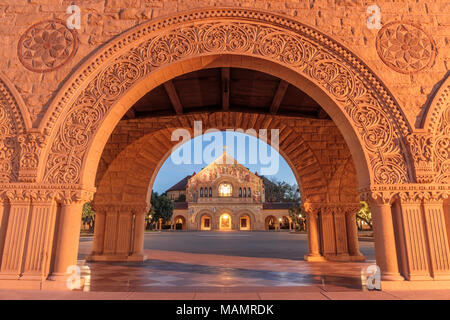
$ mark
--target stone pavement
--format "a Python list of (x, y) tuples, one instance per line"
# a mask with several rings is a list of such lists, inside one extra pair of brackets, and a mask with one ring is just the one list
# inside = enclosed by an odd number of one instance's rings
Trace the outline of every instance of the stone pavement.
[(428, 291), (368, 291), (363, 285), (361, 270), (371, 263), (306, 262), (272, 258), (261, 258), (198, 254), (159, 250), (146, 250), (147, 255), (159, 259), (150, 259), (143, 264), (129, 263), (87, 263), (79, 261), (85, 283), (84, 291), (61, 292), (49, 291), (0, 291), (0, 299), (18, 299), (22, 300), (33, 299), (61, 299), (102, 300), (106, 299), (133, 300), (137, 299), (162, 300), (309, 300), (353, 300), (368, 299), (373, 300), (420, 299), (450, 299), (450, 290)]

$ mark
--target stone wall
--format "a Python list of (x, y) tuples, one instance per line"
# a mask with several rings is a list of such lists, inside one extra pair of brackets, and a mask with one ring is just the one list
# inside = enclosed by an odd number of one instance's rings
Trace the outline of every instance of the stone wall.
[[(404, 110), (411, 123), (418, 123), (428, 101), (434, 93), (434, 89), (447, 73), (450, 65), (449, 45), (450, 39), (450, 2), (421, 0), (414, 1), (398, 0), (393, 1), (383, 0), (374, 1), (352, 0), (275, 0), (269, 1), (253, 0), (80, 0), (75, 2), (66, 0), (0, 0), (0, 47), (0, 68), (14, 84), (22, 96), (32, 119), (33, 125), (37, 126), (56, 92), (61, 87), (65, 80), (90, 53), (117, 35), (134, 26), (150, 20), (175, 13), (197, 8), (227, 6), (257, 8), (288, 15), (329, 35), (338, 40), (359, 56), (377, 73), (392, 92)], [(58, 69), (44, 73), (29, 71), (20, 61), (18, 55), (19, 40), (32, 25), (51, 19), (60, 19), (65, 21), (70, 15), (66, 13), (66, 8), (73, 3), (81, 7), (81, 27), (77, 32), (78, 45), (74, 56)], [(381, 9), (381, 24), (385, 25), (393, 21), (399, 21), (404, 24), (393, 24), (392, 28), (412, 35), (418, 32), (425, 43), (430, 35), (436, 50), (430, 47), (412, 52), (413, 57), (407, 56), (406, 60), (414, 59), (417, 52), (420, 62), (418, 67), (426, 66), (423, 70), (409, 74), (395, 71), (382, 60), (377, 52), (376, 41), (378, 30), (367, 28), (366, 21), (370, 15), (365, 10), (375, 2)], [(405, 52), (400, 52), (398, 47), (389, 47), (388, 52), (382, 48), (384, 59), (389, 61), (389, 57), (397, 53), (404, 58)], [(411, 39), (402, 37), (400, 41), (409, 42), (409, 46), (417, 45)], [(404, 62), (394, 58), (400, 69), (405, 68)], [(408, 20), (421, 27), (422, 31), (409, 25)], [(428, 63), (427, 54), (434, 55), (434, 51), (437, 56)], [(386, 36), (385, 32), (381, 28), (381, 33)]]

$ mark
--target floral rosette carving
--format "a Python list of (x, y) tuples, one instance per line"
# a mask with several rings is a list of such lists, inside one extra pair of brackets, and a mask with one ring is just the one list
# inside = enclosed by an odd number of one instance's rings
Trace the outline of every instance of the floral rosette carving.
[(21, 37), (18, 44), (18, 57), (22, 64), (28, 69), (35, 72), (47, 72), (52, 71), (61, 67), (69, 61), (76, 53), (78, 45), (77, 35), (75, 30), (68, 29), (64, 21), (55, 19), (41, 22), (30, 27)]
[(436, 54), (436, 49), (433, 39), (419, 26), (413, 23), (407, 22), (391, 22), (382, 27), (378, 33), (376, 41), (376, 47), (378, 55), (384, 63), (395, 71), (406, 74), (416, 73), (426, 68), (431, 66), (434, 62)]

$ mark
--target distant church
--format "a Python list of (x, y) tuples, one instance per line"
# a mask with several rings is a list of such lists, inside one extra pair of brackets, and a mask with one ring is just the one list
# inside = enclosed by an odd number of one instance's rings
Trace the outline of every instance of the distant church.
[(292, 225), (288, 209), (295, 205), (295, 203), (285, 202), (266, 202), (263, 179), (246, 168), (229, 155), (225, 150), (223, 154), (199, 172), (186, 177), (167, 190), (167, 196), (174, 202), (174, 210), (172, 218), (172, 225), (174, 229), (183, 230), (212, 230), (229, 231), (234, 230), (238, 231), (292, 229)]

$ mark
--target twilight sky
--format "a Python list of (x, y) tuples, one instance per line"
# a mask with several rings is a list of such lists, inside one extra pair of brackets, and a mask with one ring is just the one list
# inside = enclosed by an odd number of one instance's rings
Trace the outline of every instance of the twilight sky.
[[(246, 134), (235, 132), (224, 132), (208, 133), (194, 138), (178, 148), (172, 154), (165, 162), (158, 173), (154, 185), (154, 192), (162, 193), (186, 176), (199, 171), (213, 160), (222, 154), (223, 150), (222, 145), (226, 145), (228, 153), (251, 171), (292, 184), (296, 183), (295, 178), (289, 166), (283, 158), (274, 148), (257, 138)], [(245, 142), (245, 146), (237, 142), (239, 138), (241, 142)], [(195, 161), (194, 155), (199, 161)], [(232, 140), (234, 143), (234, 153), (233, 150), (233, 145)], [(192, 154), (188, 157), (189, 151)], [(201, 159), (198, 158), (201, 153)]]

